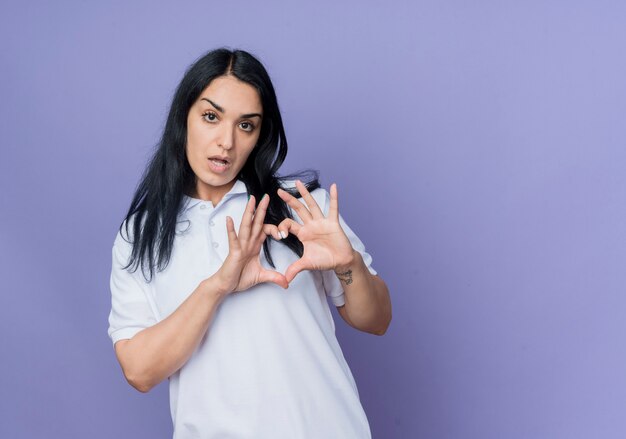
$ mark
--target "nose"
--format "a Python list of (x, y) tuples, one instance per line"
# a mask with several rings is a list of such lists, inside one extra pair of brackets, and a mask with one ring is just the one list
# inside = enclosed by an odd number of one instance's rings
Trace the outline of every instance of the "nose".
[(234, 140), (233, 129), (225, 124), (222, 130), (218, 139), (218, 145), (222, 147), (223, 149), (228, 150), (232, 148)]

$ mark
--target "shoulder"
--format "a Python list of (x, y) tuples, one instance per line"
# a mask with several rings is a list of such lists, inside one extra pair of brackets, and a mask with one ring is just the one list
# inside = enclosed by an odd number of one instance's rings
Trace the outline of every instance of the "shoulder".
[(134, 231), (136, 215), (135, 213), (128, 218), (124, 219), (121, 225), (117, 228), (114, 239), (113, 243), (113, 247), (125, 253), (128, 253), (132, 247), (134, 240)]

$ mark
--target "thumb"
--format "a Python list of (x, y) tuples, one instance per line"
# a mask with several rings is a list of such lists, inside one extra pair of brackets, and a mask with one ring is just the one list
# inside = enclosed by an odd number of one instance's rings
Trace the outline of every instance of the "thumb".
[(284, 275), (278, 272), (270, 270), (263, 269), (259, 275), (259, 283), (266, 282), (271, 282), (276, 284), (280, 286), (284, 289), (287, 289), (289, 285)]
[(286, 281), (290, 283), (296, 276), (300, 272), (309, 268), (307, 263), (302, 257), (287, 267), (285, 274)]

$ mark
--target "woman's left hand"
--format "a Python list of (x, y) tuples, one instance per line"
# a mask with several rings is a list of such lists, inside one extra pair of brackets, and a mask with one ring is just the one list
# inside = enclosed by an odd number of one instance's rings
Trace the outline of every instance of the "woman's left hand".
[(354, 251), (350, 241), (341, 227), (339, 220), (337, 189), (336, 184), (330, 186), (330, 208), (326, 218), (313, 197), (302, 182), (296, 179), (296, 186), (305, 202), (306, 206), (297, 199), (282, 189), (278, 189), (277, 193), (298, 215), (303, 222), (303, 225), (290, 218), (286, 218), (277, 226), (279, 231), (283, 231), (285, 238), (290, 231), (303, 243), (303, 256), (288, 267), (284, 275), (289, 283), (302, 270), (327, 270), (332, 269), (337, 271), (349, 266), (354, 260)]

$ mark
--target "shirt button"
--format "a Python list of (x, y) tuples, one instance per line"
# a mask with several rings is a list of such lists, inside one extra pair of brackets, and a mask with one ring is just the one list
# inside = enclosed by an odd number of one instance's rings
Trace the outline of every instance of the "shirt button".
[(199, 207), (202, 209), (206, 209), (206, 205), (203, 204)]
[(213, 220), (210, 220), (209, 224), (211, 225), (209, 226), (214, 226), (215, 224)]
[(212, 243), (212, 244), (214, 248), (217, 248), (219, 245), (219, 243), (215, 242)]

